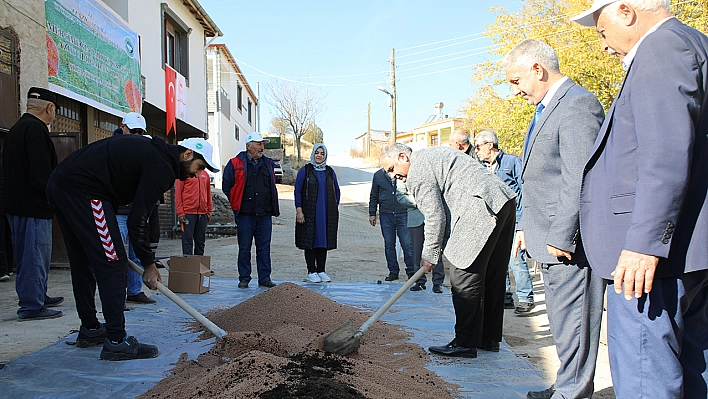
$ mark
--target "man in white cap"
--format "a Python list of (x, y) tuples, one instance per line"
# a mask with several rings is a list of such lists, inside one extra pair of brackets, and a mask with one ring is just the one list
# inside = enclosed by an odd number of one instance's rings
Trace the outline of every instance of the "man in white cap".
[[(168, 145), (160, 138), (147, 139), (136, 135), (119, 135), (95, 142), (71, 154), (53, 172), (47, 185), (47, 198), (62, 231), (70, 262), (73, 289), (81, 325), (77, 339), (77, 346), (86, 347), (102, 344), (101, 360), (125, 360), (157, 357), (158, 347), (139, 343), (135, 337), (129, 336), (125, 332), (124, 306), (128, 260), (114, 211), (117, 207), (133, 202), (128, 221), (128, 231), (135, 253), (144, 267), (143, 282), (151, 289), (156, 289), (161, 277), (153, 260), (148, 238), (149, 228), (147, 220), (161, 195), (172, 187), (176, 178), (184, 180), (207, 168), (213, 171), (219, 171), (212, 159), (212, 146), (202, 138), (190, 138), (177, 145)], [(100, 323), (96, 316), (95, 293), (98, 284), (105, 324)]]
[(123, 119), (120, 127), (121, 133), (118, 133), (118, 130), (114, 131), (114, 135), (119, 134), (145, 134), (147, 130), (145, 118), (140, 114), (135, 112), (132, 112), (125, 115)]
[(605, 120), (585, 168), (581, 196), (580, 225), (588, 259), (594, 272), (615, 286), (607, 295), (608, 345), (613, 383), (617, 398), (704, 398), (708, 396), (708, 247), (708, 116), (706, 111), (708, 87), (708, 37), (672, 17), (669, 0), (595, 0), (591, 8), (571, 19), (581, 24), (595, 27), (600, 34), (602, 50), (618, 56), (627, 74)]
[(276, 285), (271, 279), (271, 268), (270, 247), (272, 231), (272, 216), (279, 216), (278, 196), (274, 171), (274, 161), (263, 154), (264, 144), (270, 142), (257, 132), (253, 132), (246, 137), (246, 151), (241, 152), (224, 167), (222, 189), (228, 199), (233, 210), (237, 227), (239, 251), (238, 258), (239, 288), (247, 288), (251, 279), (251, 247), (255, 238), (258, 279), (259, 286), (270, 288)]

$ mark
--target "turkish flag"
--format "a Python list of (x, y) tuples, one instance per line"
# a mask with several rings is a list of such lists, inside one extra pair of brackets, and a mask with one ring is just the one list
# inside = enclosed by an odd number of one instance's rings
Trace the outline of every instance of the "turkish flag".
[(165, 107), (166, 117), (166, 135), (169, 136), (170, 132), (174, 133), (176, 136), (176, 119), (175, 115), (176, 103), (176, 92), (175, 88), (176, 76), (176, 71), (168, 65), (165, 65), (165, 87), (166, 103)]

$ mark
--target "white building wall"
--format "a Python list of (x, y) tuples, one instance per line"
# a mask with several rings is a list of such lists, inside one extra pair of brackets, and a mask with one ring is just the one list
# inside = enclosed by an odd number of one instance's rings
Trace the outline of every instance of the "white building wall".
[[(213, 93), (208, 97), (212, 95), (218, 98), (221, 87), (228, 95), (230, 100), (230, 112), (228, 117), (222, 111), (215, 108), (210, 109), (208, 120), (208, 130), (209, 136), (208, 141), (215, 147), (215, 160), (222, 167), (240, 152), (245, 150), (245, 140), (247, 135), (255, 130), (255, 102), (246, 89), (245, 80), (238, 73), (229, 61), (228, 56), (217, 47), (210, 47), (207, 51), (207, 86)], [(239, 83), (243, 89), (243, 101), (244, 107), (240, 110), (238, 109), (237, 94), (237, 87)], [(252, 124), (248, 123), (247, 105), (249, 97), (253, 105), (252, 114)], [(221, 171), (214, 174), (216, 187), (220, 187), (222, 175)], [(235, 126), (239, 127), (239, 139), (235, 137)]]
[(130, 0), (128, 6), (128, 26), (139, 34), (141, 45), (141, 70), (146, 79), (146, 86), (145, 91), (146, 101), (165, 111), (165, 79), (162, 56), (162, 31), (164, 23), (161, 19), (162, 14), (161, 4), (166, 3), (172, 12), (193, 30), (189, 35), (189, 73), (187, 85), (187, 123), (203, 131), (207, 131), (205, 38), (204, 29), (197, 20), (180, 1), (172, 0), (144, 0), (140, 1)]

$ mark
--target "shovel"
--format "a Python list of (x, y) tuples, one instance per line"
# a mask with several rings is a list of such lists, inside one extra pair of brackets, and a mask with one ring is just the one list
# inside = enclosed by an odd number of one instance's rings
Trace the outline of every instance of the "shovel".
[[(157, 289), (193, 317), (219, 339), (223, 339), (227, 332), (219, 327), (197, 311), (174, 293), (158, 281), (157, 284)], [(135, 264), (132, 260), (128, 260), (129, 266), (136, 272), (142, 276), (143, 274), (143, 269)]]
[(337, 328), (324, 339), (324, 350), (328, 352), (344, 356), (358, 349), (360, 345), (360, 339), (368, 330), (416, 281), (424, 275), (425, 270), (422, 266), (383, 306), (379, 309), (356, 331), (352, 321), (348, 320)]

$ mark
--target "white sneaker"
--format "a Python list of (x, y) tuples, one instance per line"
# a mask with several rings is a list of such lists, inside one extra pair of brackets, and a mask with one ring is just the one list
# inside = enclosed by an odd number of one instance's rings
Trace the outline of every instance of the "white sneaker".
[(307, 279), (310, 282), (315, 283), (319, 283), (322, 281), (318, 273), (309, 273)]
[(10, 276), (7, 274), (0, 276), (0, 282), (5, 282), (10, 280)]
[(318, 274), (319, 278), (322, 282), (330, 282), (332, 281), (330, 277), (324, 272), (320, 272), (316, 274)]

